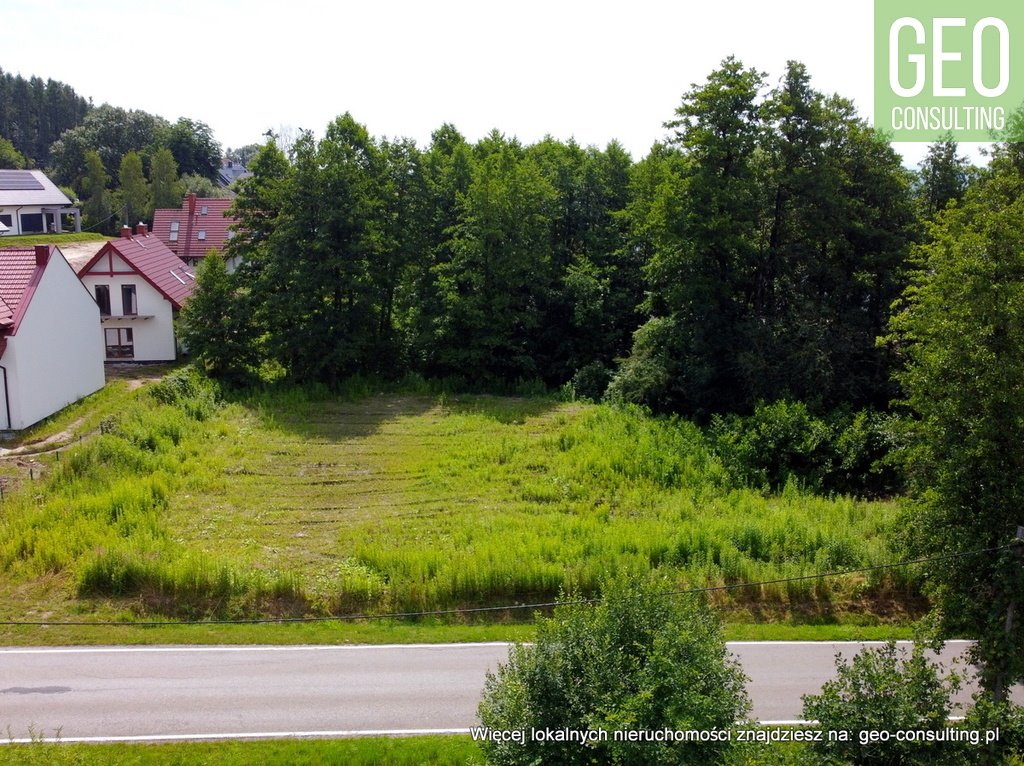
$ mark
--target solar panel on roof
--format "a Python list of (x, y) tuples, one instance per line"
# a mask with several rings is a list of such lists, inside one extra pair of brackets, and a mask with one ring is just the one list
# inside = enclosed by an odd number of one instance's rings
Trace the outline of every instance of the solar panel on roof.
[(19, 191), (43, 191), (44, 187), (30, 172), (13, 170), (0, 170), (0, 190)]

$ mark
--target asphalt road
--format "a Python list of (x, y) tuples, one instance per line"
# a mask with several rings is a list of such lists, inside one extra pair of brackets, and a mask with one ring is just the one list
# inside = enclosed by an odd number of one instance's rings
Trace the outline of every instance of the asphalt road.
[[(0, 648), (0, 730), (17, 742), (33, 733), (69, 741), (171, 740), (460, 732), (473, 725), (486, 671), (507, 658), (507, 644), (461, 644), (400, 646), (289, 646)], [(753, 701), (753, 717), (761, 722), (799, 720), (802, 694), (817, 692), (833, 671), (836, 652), (852, 657), (861, 645), (849, 643), (774, 642), (736, 642), (729, 645), (751, 680), (747, 687)], [(942, 654), (945, 662), (963, 651), (967, 644), (953, 641)]]

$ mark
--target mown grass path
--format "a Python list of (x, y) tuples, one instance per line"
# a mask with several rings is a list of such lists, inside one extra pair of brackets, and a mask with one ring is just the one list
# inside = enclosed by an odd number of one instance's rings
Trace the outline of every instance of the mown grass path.
[[(684, 422), (655, 421), (639, 413), (551, 400), (476, 396), (444, 397), (388, 394), (353, 401), (281, 399), (232, 405), (223, 412), (205, 458), (206, 471), (172, 499), (167, 521), (183, 544), (274, 574), (293, 573), (312, 602), (330, 613), (431, 609), (520, 603), (551, 598), (563, 590), (596, 591), (603, 576), (623, 569), (661, 568), (679, 581), (701, 585), (763, 580), (888, 561), (884, 533), (894, 506), (842, 498), (820, 498), (793, 488), (775, 497), (735, 487), (694, 426)], [(863, 578), (856, 583), (807, 582), (761, 588), (734, 600), (754, 605), (835, 607), (833, 600), (870, 598), (894, 584), (891, 580)]]
[[(750, 583), (886, 563), (895, 555), (887, 545), (896, 505), (814, 495), (793, 485), (774, 495), (738, 486), (697, 427), (685, 421), (654, 419), (641, 412), (551, 399), (405, 392), (347, 396), (288, 388), (242, 395), (218, 404), (208, 384), (184, 370), (136, 390), (117, 382), (23, 438), (36, 443), (65, 432), (92, 436), (58, 453), (36, 455), (43, 479), (21, 481), (0, 509), (0, 619), (114, 621), (353, 615), (519, 605), (554, 600), (564, 593), (596, 594), (609, 574), (658, 570), (668, 589)], [(915, 571), (761, 585), (711, 597), (729, 620), (739, 623), (815, 623), (827, 629), (799, 637), (878, 637), (880, 633), (831, 633), (827, 627), (907, 622), (917, 608)], [(530, 620), (529, 608), (436, 622), (354, 624), (339, 637), (337, 626), (153, 628), (144, 637), (118, 627), (45, 629), (0, 627), (17, 644), (74, 641), (254, 641), (311, 642), (428, 640), (486, 640), (527, 636), (529, 626), (502, 624)]]

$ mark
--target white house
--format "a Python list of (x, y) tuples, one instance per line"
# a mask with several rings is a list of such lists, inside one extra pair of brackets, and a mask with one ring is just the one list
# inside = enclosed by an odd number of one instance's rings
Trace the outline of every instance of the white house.
[(0, 170), (0, 236), (43, 233), (64, 231), (64, 216), (73, 216), (75, 232), (81, 232), (81, 218), (79, 209), (72, 206), (71, 200), (40, 170)]
[(59, 250), (54, 246), (38, 245), (24, 248), (0, 248), (0, 429), (23, 429), (102, 387), (105, 381), (102, 359), (102, 336), (98, 329), (98, 308)]
[(94, 297), (100, 313), (105, 349), (100, 358), (109, 361), (173, 361), (177, 351), (173, 322), (175, 316), (192, 292), (195, 278), (193, 272), (157, 238), (149, 234), (145, 225), (140, 224), (133, 235), (130, 229), (124, 227), (120, 238), (106, 242), (90, 260), (78, 269), (78, 276)]

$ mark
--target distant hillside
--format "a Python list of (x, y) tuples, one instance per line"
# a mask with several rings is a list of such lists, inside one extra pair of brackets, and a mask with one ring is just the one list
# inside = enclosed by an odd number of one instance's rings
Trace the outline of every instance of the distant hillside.
[(90, 101), (78, 95), (71, 86), (49, 79), (44, 82), (41, 78), (33, 76), (29, 79), (0, 70), (0, 136), (6, 139), (35, 166), (42, 167), (48, 165), (50, 145), (60, 137), (62, 132), (80, 124), (92, 106)]

